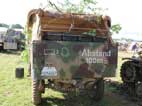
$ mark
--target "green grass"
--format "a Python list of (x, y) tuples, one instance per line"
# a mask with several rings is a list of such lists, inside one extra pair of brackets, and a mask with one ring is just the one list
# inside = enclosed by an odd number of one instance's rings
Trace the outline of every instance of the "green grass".
[(31, 83), (30, 79), (25, 77), (24, 79), (16, 79), (15, 76), (15, 68), (21, 66), (19, 65), (26, 67), (26, 65), (21, 63), (20, 60), (20, 56), (17, 54), (0, 54), (0, 106), (30, 106), (32, 106), (28, 104), (31, 104), (31, 100), (30, 102), (31, 96)]
[[(31, 79), (27, 77), (26, 76), (27, 75), (26, 64), (20, 61), (21, 59), (19, 54), (12, 54), (0, 53), (0, 106), (33, 106), (31, 99)], [(47, 89), (45, 94), (43, 96), (43, 101), (41, 105), (39, 106), (128, 106), (128, 105), (121, 103), (121, 98), (117, 98), (116, 95), (112, 95), (110, 90), (106, 88), (106, 92), (103, 100), (99, 102), (95, 102), (94, 100), (89, 98), (88, 96), (82, 95), (74, 96), (73, 94), (69, 95), (64, 94), (60, 92), (54, 91), (50, 89)], [(16, 79), (15, 76), (15, 68), (21, 66), (25, 68), (25, 76), (23, 79)], [(122, 62), (120, 58), (119, 59), (118, 71), (120, 69), (120, 66)], [(116, 78), (119, 80), (120, 80), (119, 73), (119, 71)]]

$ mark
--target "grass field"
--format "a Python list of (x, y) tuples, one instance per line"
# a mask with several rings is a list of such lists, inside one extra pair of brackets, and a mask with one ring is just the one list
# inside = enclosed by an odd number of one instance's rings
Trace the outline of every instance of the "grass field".
[[(0, 53), (0, 106), (33, 106), (31, 100), (31, 79), (28, 77), (26, 77), (27, 73), (26, 68), (26, 64), (21, 62), (21, 59), (19, 54), (17, 52), (16, 54)], [(105, 91), (105, 95), (103, 100), (99, 102), (96, 102), (88, 97), (83, 95), (84, 96), (78, 96), (70, 95), (70, 98), (65, 98), (67, 95), (64, 94), (56, 91), (50, 90), (52, 89), (47, 89), (45, 94), (43, 96), (43, 101), (41, 105), (39, 106), (134, 106), (126, 102), (124, 102), (123, 98), (119, 98), (119, 96), (112, 93), (111, 92), (111, 88), (106, 88)], [(15, 76), (15, 68), (21, 66), (25, 68), (25, 77), (22, 79), (16, 79)], [(120, 81), (119, 72), (121, 64), (122, 64), (121, 57), (126, 56), (126, 58), (128, 54), (124, 53), (119, 53), (119, 57), (118, 68), (117, 74), (115, 80), (116, 78), (119, 82)]]

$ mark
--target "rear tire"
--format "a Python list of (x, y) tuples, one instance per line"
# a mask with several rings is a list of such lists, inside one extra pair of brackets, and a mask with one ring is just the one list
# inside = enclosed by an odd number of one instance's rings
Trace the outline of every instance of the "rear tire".
[(39, 84), (39, 80), (32, 80), (32, 102), (36, 105), (40, 104), (41, 102), (41, 93), (38, 88)]
[(123, 63), (121, 67), (120, 75), (123, 82), (127, 84), (136, 82), (136, 71), (135, 66), (134, 66), (132, 61), (127, 61)]
[(94, 97), (95, 101), (99, 101), (103, 98), (104, 94), (104, 80), (103, 79), (99, 79), (93, 86), (94, 92)]
[(1, 47), (0, 45), (0, 51), (4, 50), (3, 49), (3, 43), (0, 43)]

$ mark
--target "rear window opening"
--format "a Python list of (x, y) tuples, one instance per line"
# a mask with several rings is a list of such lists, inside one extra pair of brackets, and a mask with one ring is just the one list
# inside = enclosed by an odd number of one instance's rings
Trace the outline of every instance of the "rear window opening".
[(42, 39), (42, 40), (51, 41), (72, 41), (87, 42), (103, 42), (107, 40), (107, 38), (103, 38), (94, 36), (86, 35), (76, 35), (68, 33), (44, 33)]

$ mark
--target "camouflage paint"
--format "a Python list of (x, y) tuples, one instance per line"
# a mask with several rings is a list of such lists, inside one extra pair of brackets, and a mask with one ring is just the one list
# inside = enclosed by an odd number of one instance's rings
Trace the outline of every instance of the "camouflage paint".
[(35, 78), (39, 78), (37, 79), (44, 78), (55, 78), (46, 76), (45, 77), (41, 77), (41, 70), (44, 68), (42, 67), (50, 66), (55, 67), (57, 71), (58, 75), (57, 75), (56, 79), (68, 80), (73, 79), (95, 78), (106, 77), (111, 77), (115, 76), (115, 73), (117, 65), (117, 47), (115, 46), (113, 46), (106, 41), (108, 40), (104, 40), (102, 41), (88, 42), (68, 41), (33, 41), (32, 47), (33, 51), (33, 68), (35, 76)]

